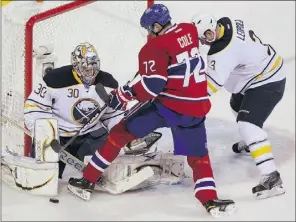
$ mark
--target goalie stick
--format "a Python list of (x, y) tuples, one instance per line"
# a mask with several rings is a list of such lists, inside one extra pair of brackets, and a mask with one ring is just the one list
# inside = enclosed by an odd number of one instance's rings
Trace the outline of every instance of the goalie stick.
[[(82, 126), (80, 130), (76, 132), (76, 134), (63, 146), (60, 145), (58, 140), (52, 140), (50, 144), (53, 150), (57, 153), (66, 148), (78, 137), (80, 133), (85, 127), (87, 125), (94, 119), (95, 119), (100, 112), (98, 112), (94, 117), (89, 120), (86, 124)], [(98, 95), (105, 103), (105, 104), (101, 109), (100, 111), (102, 111), (108, 106), (109, 106), (111, 98), (109, 94), (106, 91), (104, 87), (101, 83), (97, 83), (99, 84), (96, 84), (95, 89)], [(132, 84), (132, 81), (133, 81), (139, 76), (139, 72), (138, 72), (134, 75), (133, 79), (130, 81), (127, 82), (127, 85)]]
[(78, 130), (72, 138), (63, 146), (60, 145), (59, 141), (55, 139), (51, 141), (50, 145), (54, 151), (58, 153), (65, 149), (77, 138), (84, 128), (96, 118), (97, 118), (97, 114), (98, 115), (107, 107), (110, 102), (110, 97), (106, 91), (104, 87), (101, 83), (98, 83), (95, 87), (95, 89), (98, 95), (105, 103), (105, 105), (99, 110), (95, 116), (94, 116)]

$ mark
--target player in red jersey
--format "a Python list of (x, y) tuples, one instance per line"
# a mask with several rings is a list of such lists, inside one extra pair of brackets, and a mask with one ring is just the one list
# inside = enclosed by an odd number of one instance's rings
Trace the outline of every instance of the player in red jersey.
[(198, 51), (198, 35), (195, 25), (188, 23), (172, 24), (170, 15), (167, 7), (161, 4), (155, 4), (147, 9), (141, 17), (141, 26), (147, 30), (152, 39), (143, 46), (139, 54), (139, 74), (133, 81), (113, 91), (110, 106), (117, 110), (122, 110), (130, 100), (138, 100), (139, 104), (118, 124), (112, 128), (106, 141), (91, 159), (83, 174), (83, 178), (78, 179), (70, 178), (68, 189), (74, 194), (84, 199), (88, 200), (96, 182), (103, 172), (119, 154), (121, 148), (130, 141), (144, 136), (156, 129), (164, 127), (171, 127), (174, 143), (174, 154), (186, 156), (188, 164), (192, 168), (195, 187), (195, 196), (213, 216), (221, 216), (231, 214), (236, 209), (233, 200), (222, 200), (218, 199), (211, 165), (208, 153), (205, 123), (205, 115), (209, 112), (211, 105), (207, 95), (207, 84), (205, 74), (205, 64)]

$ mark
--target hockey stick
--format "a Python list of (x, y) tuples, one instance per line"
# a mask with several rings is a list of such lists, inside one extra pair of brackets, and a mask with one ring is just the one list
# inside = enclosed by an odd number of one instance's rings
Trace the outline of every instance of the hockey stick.
[[(153, 175), (154, 173), (151, 167), (147, 167), (140, 170), (140, 171), (125, 179), (115, 183), (107, 180), (106, 179), (102, 179), (99, 183), (96, 184), (95, 190), (102, 191), (106, 191), (112, 194), (118, 194), (130, 189), (134, 187), (140, 183), (144, 181)], [(66, 151), (65, 150), (61, 150), (59, 157), (59, 159), (67, 165), (74, 169), (76, 171), (82, 173), (86, 165), (81, 161)], [(32, 137), (32, 135), (30, 131), (22, 127), (14, 121), (2, 114), (1, 116), (2, 120), (8, 121), (10, 124), (24, 132), (26, 135)], [(19, 155), (9, 150), (6, 151), (12, 155)]]
[[(105, 105), (100, 109), (99, 110), (95, 116), (94, 116), (82, 126), (68, 142), (63, 146), (60, 145), (59, 141), (55, 139), (51, 141), (50, 145), (53, 150), (57, 153), (58, 153), (67, 148), (80, 134), (85, 127), (90, 123), (109, 105), (110, 101), (110, 97), (106, 91), (104, 87), (101, 83), (98, 83), (95, 87), (96, 92), (101, 99), (105, 102)], [(99, 108), (98, 106), (97, 110)]]
[(17, 123), (6, 116), (2, 113), (1, 115), (1, 119), (8, 122), (12, 125), (24, 132), (25, 134), (31, 137), (31, 132), (25, 128), (22, 127)]
[[(96, 183), (95, 190), (100, 191), (106, 191), (112, 194), (117, 194), (122, 193), (136, 186), (144, 181), (150, 177), (154, 175), (154, 173), (153, 169), (149, 166), (142, 168), (141, 170), (134, 174), (124, 179), (117, 182), (113, 182), (105, 179), (106, 178), (102, 178), (97, 184)], [(60, 154), (60, 160), (71, 167), (78, 172), (82, 173), (86, 166), (86, 164), (81, 161), (80, 160), (69, 153), (63, 150), (62, 150)]]

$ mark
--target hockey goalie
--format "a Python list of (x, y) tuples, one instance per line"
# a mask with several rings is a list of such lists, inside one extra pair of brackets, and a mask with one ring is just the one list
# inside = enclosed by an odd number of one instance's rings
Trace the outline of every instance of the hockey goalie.
[[(100, 155), (96, 151), (107, 137), (110, 129), (123, 118), (130, 110), (116, 111), (109, 107), (103, 108), (105, 104), (95, 90), (97, 84), (102, 84), (107, 92), (119, 86), (112, 74), (100, 70), (100, 60), (95, 47), (86, 41), (75, 47), (71, 55), (71, 64), (57, 68), (55, 68), (56, 57), (52, 53), (54, 48), (50, 46), (43, 46), (34, 50), (36, 62), (36, 73), (43, 73), (35, 88), (25, 102), (24, 112), (25, 124), (28, 129), (23, 129), (26, 134), (32, 137), (32, 151), (29, 157), (19, 156), (8, 148), (2, 152), (2, 180), (14, 188), (37, 195), (56, 196), (58, 191), (58, 182), (63, 176), (66, 165), (81, 173), (93, 154)], [(115, 194), (159, 184), (176, 184), (182, 182), (184, 175), (184, 166), (182, 157), (162, 152), (157, 150), (157, 142), (161, 137), (161, 133), (153, 132), (145, 137), (126, 144), (120, 157), (106, 170), (97, 183), (96, 190), (103, 191)], [(58, 140), (60, 145), (66, 147), (58, 153), (50, 146), (52, 140)], [(72, 141), (72, 139), (78, 131), (79, 135)], [(111, 163), (103, 162), (99, 164), (108, 165)], [(8, 117), (3, 117), (6, 121), (10, 121)], [(13, 124), (20, 128), (16, 123)]]

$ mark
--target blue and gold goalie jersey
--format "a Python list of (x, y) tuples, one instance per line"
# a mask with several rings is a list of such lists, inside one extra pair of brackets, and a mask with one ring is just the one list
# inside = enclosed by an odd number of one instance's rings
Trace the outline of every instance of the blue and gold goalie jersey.
[[(26, 101), (24, 109), (25, 124), (28, 129), (33, 132), (34, 124), (35, 120), (41, 118), (50, 118), (55, 117), (58, 121), (60, 136), (71, 137), (86, 123), (101, 110), (105, 103), (100, 99), (95, 90), (95, 85), (98, 83), (102, 83), (105, 87), (107, 91), (118, 87), (118, 82), (114, 79), (112, 75), (106, 72), (100, 71), (91, 87), (88, 90), (83, 84), (75, 71), (73, 70), (71, 65), (54, 69), (46, 74), (43, 78), (43, 80), (38, 83)], [(110, 108), (108, 108), (103, 110), (97, 118), (87, 125), (80, 135), (85, 134), (103, 127), (109, 128), (123, 116), (118, 111), (116, 112)], [(117, 118), (112, 118), (113, 115)]]

